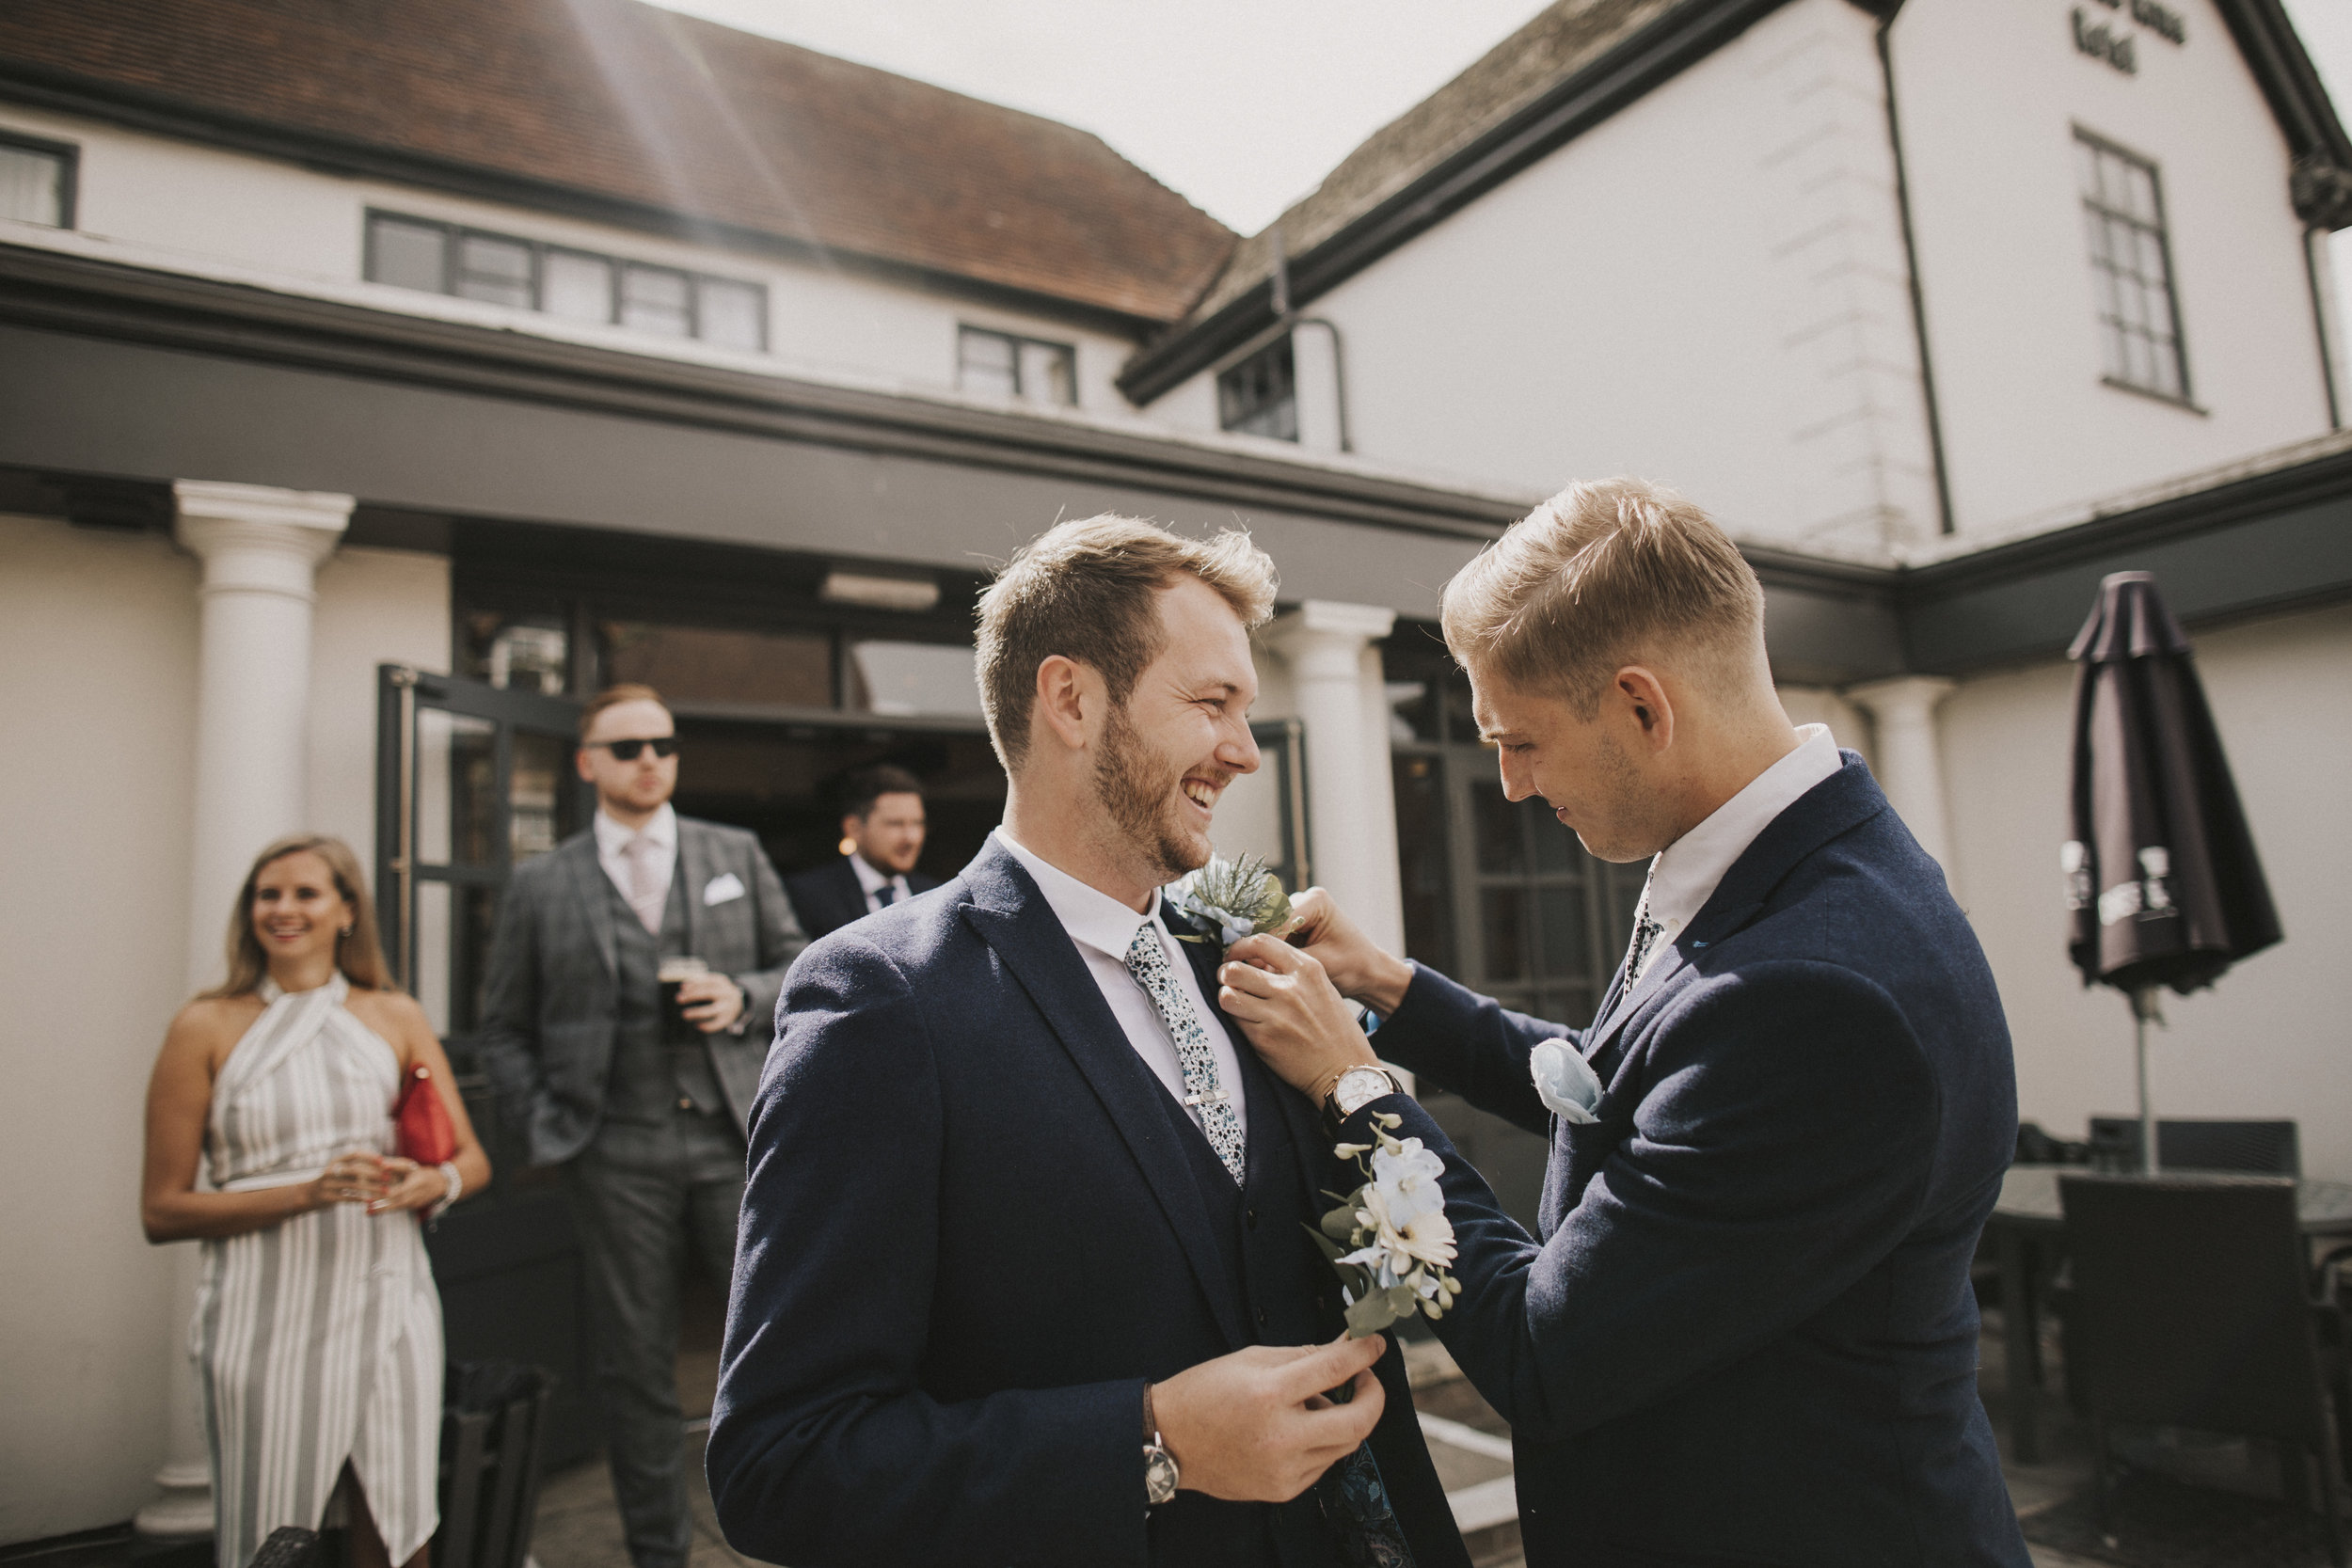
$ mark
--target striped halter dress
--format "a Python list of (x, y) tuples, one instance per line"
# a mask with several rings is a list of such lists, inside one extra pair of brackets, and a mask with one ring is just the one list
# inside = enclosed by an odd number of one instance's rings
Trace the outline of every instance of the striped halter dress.
[[(336, 1203), (251, 1233), (202, 1243), (202, 1276), (190, 1341), (202, 1389), (216, 1512), (216, 1557), (223, 1568), (244, 1568), (271, 1531), (286, 1524), (316, 1528), (346, 1461), (354, 1467), (392, 1564), (405, 1563), (435, 1530), (443, 1349), (440, 1307), (414, 1212), (368, 1213), (362, 1205)], [(340, 974), (323, 988), (289, 994), (263, 981), (264, 1011), (234, 1047), (214, 1087), (206, 1142), (213, 1184), (235, 1192), (310, 1180), (334, 1158), (352, 1151), (393, 1152), (392, 1109), (401, 1080), (396, 1053), (343, 1006), (350, 987)]]

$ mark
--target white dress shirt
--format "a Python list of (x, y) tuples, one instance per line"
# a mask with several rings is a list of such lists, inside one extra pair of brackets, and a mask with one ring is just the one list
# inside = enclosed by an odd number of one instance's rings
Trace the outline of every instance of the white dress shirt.
[[(671, 806), (665, 802), (642, 830), (631, 830), (610, 817), (600, 806), (592, 822), (601, 867), (649, 930), (658, 931), (664, 913), (677, 858), (677, 820)], [(630, 845), (641, 836), (648, 843), (647, 859), (651, 873), (648, 888), (641, 895), (636, 886), (630, 861)]]
[(1799, 744), (1702, 821), (1654, 858), (1645, 893), (1646, 913), (1661, 927), (1645, 958), (1644, 973), (1700, 911), (1733, 864), (1779, 815), (1844, 765), (1827, 726), (1816, 723), (1798, 727)]
[(866, 862), (861, 854), (852, 851), (848, 858), (865, 896), (867, 913), (878, 913), (884, 906), (880, 895), (882, 889), (888, 887), (895, 890), (894, 902), (904, 900), (912, 895), (907, 879), (902, 874), (885, 877)]
[[(1194, 1009), (1211, 1046), (1220, 1085), (1242, 1125), (1248, 1127), (1244, 1081), (1232, 1039), (1199, 985), (1187, 943), (1179, 942), (1163, 922), (1156, 889), (1149, 917), (1051, 864), (1022, 845), (1000, 825), (993, 835), (1030, 874), (1060, 925), (1073, 941), (1131, 1047), (1178, 1103), (1186, 1098), (1178, 1049), (1151, 997), (1126, 966), (1126, 952), (1148, 917), (1183, 994)], [(1188, 1106), (1185, 1113), (1200, 1126), (1200, 1110)]]

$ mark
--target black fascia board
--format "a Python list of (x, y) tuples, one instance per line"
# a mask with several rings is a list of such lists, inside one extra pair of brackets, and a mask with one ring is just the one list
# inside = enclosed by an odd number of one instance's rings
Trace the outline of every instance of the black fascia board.
[(1491, 539), (1525, 513), (1527, 503), (1144, 432), (739, 371), (139, 268), (29, 246), (0, 245), (0, 321), (55, 331), (726, 431), (1020, 472), (1151, 486), (1226, 504), (1295, 509), (1334, 520), (1475, 541)]
[(1136, 341), (1166, 325), (1158, 319), (886, 257), (835, 247), (812, 238), (724, 222), (560, 182), (392, 149), (364, 141), (195, 106), (169, 98), (22, 61), (0, 59), (0, 102), (76, 116), (157, 135), (268, 158), (340, 177), (363, 177), (509, 207), (579, 219), (730, 251), (812, 265), (836, 265), (853, 273), (998, 308), (1036, 314)]
[(2252, 71), (2296, 158), (2316, 158), (2352, 173), (2352, 143), (2306, 50), (2280, 0), (2215, 0), (2225, 24)]
[[(1661, 16), (1581, 68), (1321, 243), (1286, 259), (1293, 304), (1302, 307), (1545, 156), (1633, 103), (1747, 30), (1788, 0), (1691, 0)], [(1275, 323), (1271, 280), (1263, 280), (1206, 319), (1180, 329), (1143, 349), (1121, 372), (1118, 386), (1137, 406), (1148, 404)]]

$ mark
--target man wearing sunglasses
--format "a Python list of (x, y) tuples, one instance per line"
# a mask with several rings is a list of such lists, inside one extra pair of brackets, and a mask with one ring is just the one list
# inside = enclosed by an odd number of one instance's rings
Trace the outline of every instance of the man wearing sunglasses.
[(745, 1170), (745, 1131), (785, 972), (806, 942), (771, 863), (750, 832), (677, 816), (670, 804), (680, 768), (675, 719), (650, 687), (609, 688), (583, 708), (576, 767), (598, 798), (592, 827), (516, 869), (501, 899), (487, 975), (480, 1052), (509, 1125), (526, 1130), (532, 1164), (563, 1165), (585, 1262), (594, 1387), (604, 1407), (615, 1491), (635, 1568), (684, 1568), (691, 1540), (675, 1368), (682, 1267), (690, 1245), (717, 1280), (729, 1279)]

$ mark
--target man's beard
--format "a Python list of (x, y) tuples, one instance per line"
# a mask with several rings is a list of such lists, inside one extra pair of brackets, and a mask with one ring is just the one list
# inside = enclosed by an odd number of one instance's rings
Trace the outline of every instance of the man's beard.
[(1113, 705), (1107, 717), (1094, 778), (1096, 797), (1120, 837), (1137, 853), (1147, 858), (1158, 882), (1168, 883), (1204, 863), (1208, 853), (1172, 817), (1184, 769), (1161, 772), (1119, 705)]

